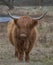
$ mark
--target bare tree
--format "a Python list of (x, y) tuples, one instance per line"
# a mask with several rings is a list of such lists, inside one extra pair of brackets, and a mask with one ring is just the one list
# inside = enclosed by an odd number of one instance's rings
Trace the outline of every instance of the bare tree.
[(14, 0), (10, 0), (6, 1), (5, 0), (1, 0), (3, 3), (9, 7), (9, 9), (13, 9), (14, 8), (13, 3)]

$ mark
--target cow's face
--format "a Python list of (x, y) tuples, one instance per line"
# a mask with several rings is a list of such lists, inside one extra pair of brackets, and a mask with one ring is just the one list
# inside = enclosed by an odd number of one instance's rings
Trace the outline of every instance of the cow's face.
[(19, 28), (16, 29), (19, 29), (19, 36), (21, 39), (25, 39), (29, 37), (33, 28), (35, 27), (33, 26), (36, 26), (38, 22), (36, 21), (38, 20), (33, 20), (33, 19), (27, 16), (22, 16), (21, 18), (17, 19), (14, 20), (15, 25)]
[(33, 18), (33, 19), (28, 16), (23, 16), (20, 18), (21, 17), (16, 17), (16, 18), (10, 14), (9, 10), (8, 12), (9, 16), (13, 19), (14, 19), (14, 22), (17, 27), (16, 27), (18, 31), (19, 28), (19, 37), (23, 39), (24, 37), (24, 39), (29, 37), (31, 33), (31, 32), (35, 25), (36, 26), (38, 23), (38, 21), (36, 21), (41, 19), (46, 15), (47, 11), (44, 13), (42, 14), (44, 15), (39, 16), (41, 17)]

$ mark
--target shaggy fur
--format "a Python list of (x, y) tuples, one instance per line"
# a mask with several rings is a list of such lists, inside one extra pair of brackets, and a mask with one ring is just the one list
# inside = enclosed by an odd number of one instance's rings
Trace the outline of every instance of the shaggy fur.
[[(36, 39), (36, 34), (37, 36), (36, 32), (37, 33), (36, 29), (33, 28), (38, 24), (38, 21), (37, 20), (33, 20), (31, 17), (27, 16), (23, 16), (18, 19), (11, 20), (8, 24), (8, 33), (9, 39), (11, 43), (15, 48), (15, 56), (18, 57), (19, 61), (22, 61), (23, 60), (24, 52), (25, 54), (25, 61), (29, 61), (29, 54), (33, 47), (34, 43)], [(23, 33), (28, 37), (24, 38), (20, 37), (20, 33), (21, 35)]]

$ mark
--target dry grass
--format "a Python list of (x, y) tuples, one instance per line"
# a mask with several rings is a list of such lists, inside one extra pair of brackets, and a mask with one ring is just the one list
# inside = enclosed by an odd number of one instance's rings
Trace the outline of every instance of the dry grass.
[[(39, 37), (37, 41), (37, 43), (38, 44), (34, 45), (34, 47), (30, 54), (30, 62), (29, 63), (21, 62), (23, 63), (18, 62), (18, 60), (19, 59), (15, 58), (14, 53), (14, 48), (10, 43), (7, 36), (7, 23), (0, 23), (0, 65), (53, 65), (53, 30), (51, 33), (51, 29), (53, 25), (53, 21), (52, 23), (53, 19), (53, 17), (48, 18), (50, 17), (45, 18), (45, 21), (43, 18), (41, 23), (39, 22), (38, 28), (37, 26), (40, 36), (39, 34)], [(41, 26), (39, 25), (41, 24)]]

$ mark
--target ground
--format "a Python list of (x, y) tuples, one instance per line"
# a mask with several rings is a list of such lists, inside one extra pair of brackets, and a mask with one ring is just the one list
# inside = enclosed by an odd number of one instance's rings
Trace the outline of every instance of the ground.
[(14, 53), (14, 47), (11, 45), (9, 39), (8, 41), (7, 30), (7, 23), (0, 23), (0, 65), (53, 65), (53, 16), (47, 16), (45, 17), (41, 20), (40, 19), (41, 23), (40, 21), (39, 24), (37, 27), (39, 34), (39, 36), (37, 41), (32, 50), (30, 54), (30, 62), (29, 63), (23, 62), (20, 63), (20, 61), (19, 63), (17, 58), (15, 58)]

